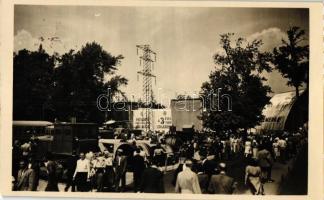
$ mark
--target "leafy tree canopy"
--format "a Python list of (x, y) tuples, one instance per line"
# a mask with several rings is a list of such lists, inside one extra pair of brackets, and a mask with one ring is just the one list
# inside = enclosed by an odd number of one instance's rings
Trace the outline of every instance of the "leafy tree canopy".
[(263, 119), (262, 111), (265, 105), (269, 103), (270, 98), (268, 94), (271, 90), (270, 86), (264, 85), (265, 78), (261, 75), (263, 71), (271, 72), (271, 68), (270, 64), (271, 58), (271, 54), (267, 52), (262, 52), (259, 50), (262, 44), (262, 40), (256, 40), (249, 42), (242, 38), (236, 39), (233, 45), (233, 34), (222, 34), (220, 44), (224, 52), (215, 54), (214, 59), (217, 68), (209, 74), (209, 81), (202, 84), (201, 96), (204, 98), (205, 109), (201, 117), (203, 121), (204, 127), (217, 131), (223, 131), (230, 130), (235, 131), (239, 129), (246, 129), (251, 128), (260, 123)]
[(97, 107), (97, 98), (100, 94), (107, 93), (109, 87), (112, 98), (118, 94), (124, 95), (120, 88), (128, 83), (127, 78), (115, 74), (123, 57), (122, 55), (114, 56), (103, 49), (99, 44), (92, 42), (85, 45), (78, 51), (71, 50), (61, 56), (55, 54), (51, 56), (46, 53), (41, 46), (38, 51), (33, 52), (26, 50), (22, 50), (14, 55), (14, 119), (37, 120), (48, 120), (52, 121), (56, 118), (62, 121), (69, 121), (72, 117), (76, 117), (77, 121), (94, 122), (103, 122), (105, 113), (100, 111)]
[(37, 51), (29, 51), (25, 49), (21, 50), (14, 55), (13, 64), (13, 119), (18, 120), (29, 120), (42, 119), (44, 116), (46, 107), (52, 96), (52, 89), (54, 66), (54, 56), (51, 56), (45, 52), (41, 45)]
[(304, 83), (308, 84), (309, 62), (309, 45), (302, 45), (302, 42), (305, 41), (305, 31), (295, 26), (290, 28), (287, 32), (288, 40), (282, 40), (282, 44), (279, 48), (274, 48), (273, 53), (273, 63), (276, 69), (281, 73), (283, 77), (287, 78), (287, 85), (295, 87), (296, 92), (296, 96), (299, 97), (299, 89), (302, 85)]
[(82, 47), (80, 51), (75, 52), (72, 50), (59, 58), (59, 64), (55, 71), (55, 92), (53, 104), (55, 105), (57, 118), (67, 120), (71, 117), (76, 117), (78, 121), (82, 121), (103, 122), (105, 113), (99, 111), (97, 107), (97, 97), (101, 94), (106, 94), (109, 87), (111, 97), (121, 93), (120, 86), (127, 85), (127, 79), (121, 76), (115, 74), (117, 68), (123, 57), (122, 55), (114, 56), (104, 50), (99, 44), (92, 42)]

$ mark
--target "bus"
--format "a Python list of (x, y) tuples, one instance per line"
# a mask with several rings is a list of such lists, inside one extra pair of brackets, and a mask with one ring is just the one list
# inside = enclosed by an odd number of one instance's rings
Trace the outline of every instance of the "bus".
[(98, 151), (98, 125), (94, 123), (70, 123), (64, 122), (54, 123), (46, 121), (13, 121), (13, 142), (17, 140), (22, 144), (28, 142), (33, 138), (37, 143), (37, 157), (39, 158), (43, 156), (48, 152), (52, 152), (54, 155), (66, 155), (68, 156), (74, 153), (78, 154), (82, 152)]
[(50, 131), (52, 130), (48, 127), (53, 127), (54, 123), (47, 121), (26, 121), (20, 120), (22, 121), (13, 121), (12, 128), (12, 134), (13, 142), (16, 140), (20, 141), (20, 143), (28, 142), (32, 137), (35, 137), (47, 135), (51, 135)]

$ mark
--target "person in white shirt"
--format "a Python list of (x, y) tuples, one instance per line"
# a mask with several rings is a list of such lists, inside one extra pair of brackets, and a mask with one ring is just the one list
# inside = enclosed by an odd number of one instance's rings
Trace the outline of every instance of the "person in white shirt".
[(87, 159), (85, 159), (85, 155), (84, 153), (80, 153), (80, 158), (77, 162), (76, 168), (74, 173), (73, 178), (77, 187), (77, 191), (84, 192), (87, 190), (87, 182), (89, 181), (90, 175), (90, 161)]
[(101, 152), (99, 152), (98, 155), (98, 157), (91, 162), (93, 162), (93, 166), (92, 170), (94, 171), (95, 175), (95, 182), (97, 190), (97, 192), (103, 192), (104, 186), (104, 174), (106, 166), (106, 161)]
[(230, 150), (232, 154), (234, 151), (234, 144), (233, 146), (234, 142), (234, 138), (232, 134), (229, 138)]
[(201, 189), (199, 183), (198, 177), (196, 173), (191, 170), (192, 166), (192, 161), (190, 160), (186, 160), (184, 166), (186, 166), (183, 170), (183, 171), (178, 174), (176, 182), (175, 191), (177, 193), (182, 193), (197, 194), (201, 194)]

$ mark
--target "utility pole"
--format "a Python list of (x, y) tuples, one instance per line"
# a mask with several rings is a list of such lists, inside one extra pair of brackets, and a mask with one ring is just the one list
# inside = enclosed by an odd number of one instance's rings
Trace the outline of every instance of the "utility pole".
[(150, 131), (150, 122), (151, 118), (152, 118), (150, 109), (154, 98), (153, 96), (152, 83), (152, 78), (154, 78), (156, 83), (156, 77), (152, 72), (154, 68), (154, 62), (156, 62), (156, 54), (155, 52), (151, 50), (149, 45), (136, 45), (137, 51), (137, 55), (139, 55), (140, 65), (141, 66), (142, 64), (142, 70), (141, 70), (136, 73), (143, 76), (143, 83), (142, 87), (143, 97), (143, 101), (145, 109), (145, 118), (146, 116), (145, 125), (145, 130), (147, 133), (149, 129)]

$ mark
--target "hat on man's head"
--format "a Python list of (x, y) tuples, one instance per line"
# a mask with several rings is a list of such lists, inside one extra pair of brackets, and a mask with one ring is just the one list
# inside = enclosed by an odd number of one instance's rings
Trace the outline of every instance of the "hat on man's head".
[(193, 163), (190, 159), (186, 159), (188, 160), (185, 160), (184, 164), (186, 165), (184, 166), (191, 168), (193, 164)]
[(123, 153), (123, 150), (122, 149), (118, 149), (117, 152)]
[(226, 163), (222, 162), (218, 164), (220, 165), (218, 166), (220, 171), (226, 171)]
[(186, 159), (188, 160), (185, 160), (185, 164), (192, 164), (192, 161), (190, 159)]

